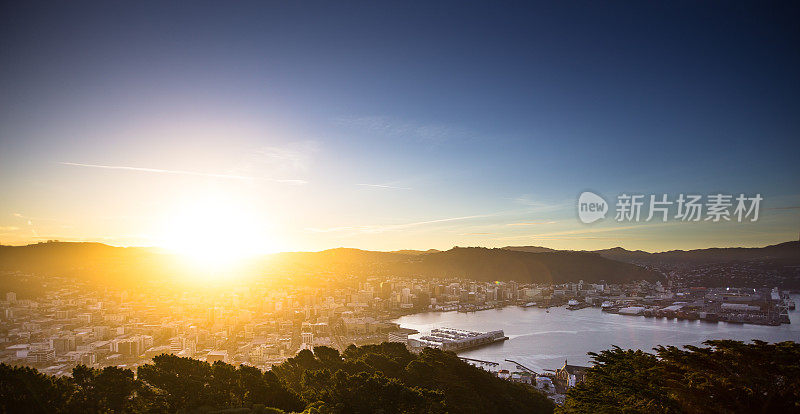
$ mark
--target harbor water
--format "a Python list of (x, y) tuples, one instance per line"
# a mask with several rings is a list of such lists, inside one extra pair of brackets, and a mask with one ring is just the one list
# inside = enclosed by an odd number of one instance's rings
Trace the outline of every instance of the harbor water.
[[(404, 316), (395, 320), (401, 327), (416, 329), (422, 335), (434, 328), (446, 327), (484, 332), (502, 329), (509, 340), (459, 352), (459, 356), (502, 363), (504, 368), (513, 368), (513, 364), (503, 362), (507, 359), (514, 360), (538, 372), (561, 367), (566, 359), (570, 364), (589, 365), (588, 351), (598, 352), (616, 345), (620, 347), (650, 351), (657, 345), (701, 345), (703, 341), (711, 339), (731, 339), (747, 341), (758, 339), (769, 342), (790, 340), (800, 342), (800, 309), (789, 312), (791, 323), (778, 326), (768, 326), (660, 318), (622, 315), (603, 312), (598, 308), (571, 310), (561, 307), (546, 310), (534, 307), (524, 308), (516, 306), (509, 306), (504, 308), (465, 313), (455, 312), (430, 312)], [(792, 299), (800, 305), (800, 295), (793, 295)]]

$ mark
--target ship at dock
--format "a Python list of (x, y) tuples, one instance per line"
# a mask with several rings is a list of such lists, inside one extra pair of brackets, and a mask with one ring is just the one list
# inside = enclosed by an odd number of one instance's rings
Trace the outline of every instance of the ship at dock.
[(579, 301), (575, 299), (572, 299), (568, 301), (567, 309), (572, 310), (577, 310), (585, 308), (590, 306), (590, 305), (584, 302)]
[(457, 352), (463, 350), (490, 344), (509, 339), (502, 330), (498, 330), (486, 332), (481, 332), (450, 328), (435, 328), (427, 335), (422, 336), (418, 339), (408, 338), (408, 346), (413, 351), (419, 351), (427, 347), (437, 348), (443, 350)]

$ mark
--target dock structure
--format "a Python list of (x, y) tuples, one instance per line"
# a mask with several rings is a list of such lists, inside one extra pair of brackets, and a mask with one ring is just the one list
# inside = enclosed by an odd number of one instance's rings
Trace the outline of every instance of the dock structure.
[(464, 357), (459, 357), (460, 359), (465, 361), (468, 362), (473, 362), (482, 365), (490, 366), (495, 367), (499, 366), (500, 364), (496, 362), (482, 360)]
[(508, 362), (512, 363), (516, 365), (518, 369), (521, 369), (529, 372), (538, 375), (535, 371), (531, 369), (516, 361), (508, 359), (505, 359), (506, 362)]
[(490, 344), (508, 339), (501, 330), (486, 332), (480, 332), (451, 328), (437, 328), (432, 330), (429, 334), (416, 339), (409, 338), (408, 345), (412, 350), (420, 350), (427, 347), (437, 348), (447, 351), (452, 351), (456, 352), (462, 350)]
[(499, 308), (502, 306), (491, 304), (493, 305), (488, 305), (464, 304), (458, 303), (458, 312), (462, 313), (466, 313)]

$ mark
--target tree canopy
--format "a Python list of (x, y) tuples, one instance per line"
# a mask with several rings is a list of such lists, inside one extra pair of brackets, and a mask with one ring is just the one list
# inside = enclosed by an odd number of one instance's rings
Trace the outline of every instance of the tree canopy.
[(194, 359), (165, 354), (154, 357), (152, 362), (139, 367), (136, 373), (129, 369), (108, 367), (101, 370), (79, 365), (73, 369), (72, 378), (43, 375), (33, 368), (0, 365), (0, 412), (83, 413), (117, 412), (266, 413), (297, 412), (324, 414), (345, 413), (506, 413), (511, 412), (552, 413), (555, 406), (544, 396), (529, 386), (507, 382), (462, 361), (453, 353), (428, 349), (417, 355), (408, 351), (402, 343), (385, 343), (378, 345), (350, 346), (342, 354), (329, 347), (316, 347), (314, 353), (305, 350), (267, 372), (244, 365), (238, 367), (218, 361), (213, 364)]
[(686, 346), (681, 348), (658, 346), (653, 354), (640, 351), (624, 350), (617, 347), (592, 355), (595, 365), (587, 371), (586, 380), (569, 391), (562, 413), (779, 413), (800, 412), (800, 345), (794, 342), (768, 343), (761, 341), (745, 342), (729, 340), (712, 340), (704, 342), (707, 347)]
[[(134, 371), (116, 367), (96, 369), (80, 365), (74, 368), (71, 377), (48, 376), (34, 369), (0, 364), (0, 413), (24, 412), (41, 413), (173, 412), (192, 413), (272, 413), (301, 412), (305, 414), (408, 413), (552, 413), (555, 408), (552, 402), (532, 387), (499, 379), (490, 373), (467, 364), (452, 353), (430, 348), (414, 355), (399, 343), (383, 343), (378, 345), (350, 346), (343, 353), (329, 347), (316, 347), (313, 353), (306, 350), (265, 372), (253, 367), (162, 355)], [(771, 344), (760, 341), (749, 343), (727, 340), (706, 341), (705, 347), (657, 347), (653, 353), (615, 348), (591, 354), (595, 365), (587, 371), (586, 379), (568, 392), (565, 404), (557, 410), (566, 413), (777, 413), (800, 412), (800, 345), (791, 341)]]

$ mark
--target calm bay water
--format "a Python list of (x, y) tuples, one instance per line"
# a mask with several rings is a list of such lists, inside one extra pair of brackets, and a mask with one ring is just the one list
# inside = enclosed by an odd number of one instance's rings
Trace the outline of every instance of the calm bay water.
[[(510, 339), (506, 341), (471, 350), (460, 352), (460, 356), (502, 363), (504, 368), (513, 368), (513, 364), (503, 363), (505, 359), (515, 360), (536, 371), (559, 368), (567, 358), (571, 364), (586, 365), (590, 362), (587, 352), (604, 350), (616, 344), (621, 347), (650, 351), (657, 345), (701, 345), (703, 341), (710, 339), (733, 339), (747, 341), (758, 339), (770, 342), (790, 340), (800, 342), (800, 310), (789, 311), (791, 323), (775, 327), (744, 324), (715, 323), (659, 318), (650, 318), (604, 313), (598, 307), (571, 311), (563, 307), (551, 308), (549, 314), (543, 309), (512, 306), (497, 310), (489, 310), (470, 313), (446, 312), (432, 312), (405, 316), (394, 320), (403, 327), (416, 329), (425, 334), (433, 328), (444, 327), (483, 331), (502, 329)], [(800, 295), (794, 295), (793, 300), (800, 305)]]

